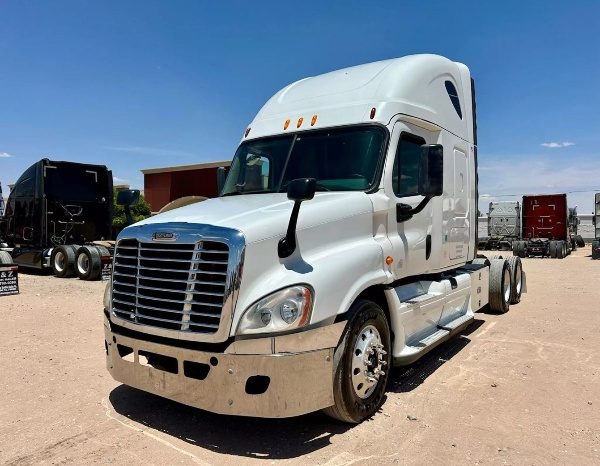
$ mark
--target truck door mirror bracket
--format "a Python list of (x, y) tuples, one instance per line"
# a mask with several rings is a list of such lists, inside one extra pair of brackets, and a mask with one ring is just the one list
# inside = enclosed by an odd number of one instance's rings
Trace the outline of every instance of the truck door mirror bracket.
[(290, 256), (296, 250), (296, 229), (300, 206), (303, 201), (313, 199), (316, 189), (316, 179), (312, 178), (303, 178), (291, 181), (288, 186), (287, 195), (288, 199), (293, 200), (294, 204), (290, 218), (286, 235), (285, 237), (281, 238), (278, 244), (278, 254), (280, 258), (285, 258)]
[(397, 222), (400, 223), (408, 220), (423, 210), (427, 204), (432, 198), (432, 196), (427, 196), (414, 208), (407, 204), (399, 203), (396, 207), (396, 212)]

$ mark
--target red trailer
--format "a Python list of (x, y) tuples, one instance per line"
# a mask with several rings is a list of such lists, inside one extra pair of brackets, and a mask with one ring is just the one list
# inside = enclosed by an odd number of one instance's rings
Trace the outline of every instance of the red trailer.
[(522, 212), (522, 239), (516, 247), (517, 254), (523, 257), (528, 256), (548, 256), (562, 259), (571, 252), (573, 242), (569, 226), (568, 217), (567, 194), (546, 194), (544, 195), (523, 195)]

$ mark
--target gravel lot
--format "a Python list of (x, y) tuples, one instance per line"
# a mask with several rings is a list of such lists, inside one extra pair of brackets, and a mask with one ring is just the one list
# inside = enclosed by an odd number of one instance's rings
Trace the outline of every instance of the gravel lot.
[(318, 413), (288, 420), (265, 420), (213, 415), (114, 383), (105, 368), (102, 315), (103, 283), (21, 274), (21, 295), (0, 298), (3, 337), (0, 341), (1, 392), (0, 413), (0, 463), (13, 465), (32, 464), (254, 464), (258, 462), (325, 465), (372, 464), (600, 464), (600, 262), (590, 261), (589, 245), (563, 260), (525, 259), (529, 293), (505, 315), (477, 314), (476, 322), (463, 333), (411, 367), (394, 370), (383, 411), (369, 421), (354, 427), (337, 424)]

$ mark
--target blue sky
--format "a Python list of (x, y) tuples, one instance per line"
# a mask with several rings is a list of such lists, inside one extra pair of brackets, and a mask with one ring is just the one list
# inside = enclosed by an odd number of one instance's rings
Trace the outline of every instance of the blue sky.
[[(143, 184), (140, 168), (230, 159), (243, 131), (267, 97), (291, 81), (343, 67), (420, 52), (437, 53), (468, 64), (477, 82), (481, 194), (482, 211), (491, 198), (510, 200), (509, 193), (574, 191), (600, 189), (600, 37), (595, 23), (600, 15), (600, 2), (587, 1), (557, 2), (446, 2), (401, 1), (393, 2), (298, 2), (104, 1), (100, 2), (3, 0), (0, 4), (0, 178), (3, 185), (14, 181), (25, 168), (42, 157), (107, 164), (118, 178), (140, 188)], [(579, 204), (579, 212), (592, 212), (592, 193), (569, 194), (570, 205)]]

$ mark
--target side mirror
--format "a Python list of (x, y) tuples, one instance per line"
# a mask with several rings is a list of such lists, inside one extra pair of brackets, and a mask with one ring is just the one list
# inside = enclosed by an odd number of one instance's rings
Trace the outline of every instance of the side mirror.
[(117, 204), (124, 206), (129, 206), (137, 204), (139, 200), (140, 196), (140, 190), (128, 190), (124, 190), (118, 191), (117, 196)]
[(316, 189), (316, 179), (312, 178), (293, 179), (288, 185), (287, 194), (288, 199), (293, 200), (294, 204), (290, 218), (286, 235), (285, 237), (281, 238), (278, 244), (278, 254), (280, 258), (286, 258), (293, 254), (296, 248), (296, 229), (300, 206), (303, 201), (313, 199)]
[(225, 167), (218, 167), (217, 170), (217, 192), (219, 196), (224, 187), (227, 175), (227, 171)]
[(443, 146), (438, 144), (426, 145), (421, 146), (420, 169), (418, 191), (419, 194), (426, 197), (434, 197), (443, 195)]
[(302, 178), (293, 180), (289, 183), (287, 191), (287, 195), (288, 199), (301, 202), (306, 200), (310, 200), (314, 197), (316, 189), (316, 179), (312, 178)]

